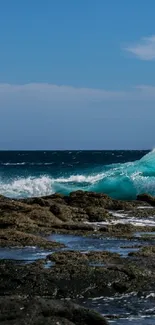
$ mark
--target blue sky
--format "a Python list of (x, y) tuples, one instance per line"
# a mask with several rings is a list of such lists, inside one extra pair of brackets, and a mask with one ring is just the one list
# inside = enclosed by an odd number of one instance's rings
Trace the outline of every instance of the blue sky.
[(154, 20), (155, 4), (154, 0), (137, 0), (133, 1), (115, 0), (25, 0), (0, 0), (0, 7), (0, 149), (120, 149), (140, 149), (151, 148), (155, 146), (155, 130), (154, 126), (155, 116), (155, 24)]

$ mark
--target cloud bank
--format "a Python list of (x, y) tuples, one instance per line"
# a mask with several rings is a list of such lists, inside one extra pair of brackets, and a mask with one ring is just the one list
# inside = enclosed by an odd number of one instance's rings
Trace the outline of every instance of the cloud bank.
[(81, 101), (88, 100), (88, 101), (95, 100), (114, 100), (123, 98), (125, 96), (125, 92), (121, 91), (115, 91), (102, 89), (84, 88), (77, 88), (75, 87), (62, 85), (60, 86), (52, 84), (42, 83), (32, 83), (28, 84), (21, 85), (7, 84), (0, 84), (0, 98), (10, 96), (19, 96), (43, 99), (49, 100), (66, 101), (78, 101), (83, 100)]
[(50, 103), (65, 103), (94, 102), (115, 101), (130, 100), (140, 100), (144, 99), (151, 100), (155, 98), (155, 86), (143, 85), (139, 85), (131, 88), (127, 91), (117, 91), (101, 89), (85, 88), (78, 88), (70, 86), (61, 86), (52, 84), (40, 83), (31, 83), (22, 85), (8, 84), (0, 84), (0, 102), (12, 100), (15, 102), (23, 99), (23, 105), (26, 101), (28, 102), (40, 100), (38, 101), (44, 101)]
[(152, 148), (155, 144), (154, 140), (155, 100), (155, 86), (139, 85), (126, 91), (117, 91), (101, 89), (79, 88), (68, 86), (63, 86), (41, 83), (32, 83), (23, 85), (0, 84), (0, 149), (50, 149), (89, 149), (148, 148)]

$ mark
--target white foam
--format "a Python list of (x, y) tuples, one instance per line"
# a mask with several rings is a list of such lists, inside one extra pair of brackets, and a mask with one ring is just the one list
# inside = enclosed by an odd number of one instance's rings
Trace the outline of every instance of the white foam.
[(6, 196), (13, 197), (20, 197), (27, 196), (25, 197), (48, 195), (54, 192), (52, 188), (53, 182), (53, 180), (48, 177), (44, 176), (37, 178), (30, 177), (26, 178), (22, 178), (16, 179), (9, 183), (5, 183), (1, 182), (0, 186), (0, 190), (1, 194)]
[[(3, 180), (0, 180), (0, 190), (1, 194), (6, 196), (13, 197), (25, 197), (42, 196), (51, 194), (57, 191), (54, 189), (54, 185), (59, 184), (61, 188), (61, 184), (77, 183), (85, 183), (92, 184), (102, 179), (104, 174), (98, 174), (96, 175), (89, 176), (79, 175), (73, 175), (69, 177), (63, 178), (53, 178), (49, 176), (31, 177), (31, 176), (24, 178), (25, 177), (19, 178), (17, 178), (5, 183)], [(24, 162), (22, 163), (18, 163), (21, 165), (25, 164)]]
[(153, 209), (153, 206), (138, 206), (137, 209)]
[(122, 218), (126, 217), (127, 213), (117, 212), (109, 210), (111, 211), (109, 211), (110, 213), (111, 214), (116, 217)]
[[(136, 226), (155, 226), (155, 220), (151, 220), (155, 217), (154, 216), (150, 216), (148, 219), (148, 216), (145, 220), (145, 218), (137, 218), (133, 216), (134, 217), (128, 217), (128, 214), (126, 213), (122, 213), (118, 212), (110, 211), (111, 214), (117, 218), (118, 218), (118, 219), (118, 220), (112, 220), (112, 223), (115, 224), (121, 223), (126, 224), (132, 224)], [(119, 220), (119, 217), (121, 219)]]
[(145, 297), (148, 298), (155, 298), (155, 293), (154, 292), (149, 294)]
[(70, 177), (66, 178), (58, 178), (54, 180), (54, 182), (65, 183), (90, 183), (92, 184), (98, 182), (98, 181), (103, 179), (105, 175), (105, 173), (101, 173), (94, 175), (90, 176), (80, 175), (71, 175)]
[(2, 165), (7, 166), (12, 166), (21, 165), (25, 165), (26, 163), (25, 162), (17, 163), (11, 163), (7, 162), (9, 163), (2, 163)]
[(95, 222), (86, 222), (84, 223), (95, 225), (99, 227), (100, 226), (104, 225), (108, 225), (125, 224), (131, 224), (135, 226), (155, 226), (155, 221), (148, 219), (139, 219), (134, 217), (128, 218), (124, 218), (123, 220), (123, 216), (121, 219), (113, 219), (109, 221)]

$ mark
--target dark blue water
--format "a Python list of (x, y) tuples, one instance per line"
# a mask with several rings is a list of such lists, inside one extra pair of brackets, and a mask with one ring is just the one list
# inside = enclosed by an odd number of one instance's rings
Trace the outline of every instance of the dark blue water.
[(0, 151), (0, 193), (10, 197), (19, 197), (40, 196), (58, 192), (67, 194), (72, 191), (80, 189), (106, 193), (115, 198), (130, 199), (135, 198), (137, 194), (144, 192), (155, 194), (155, 152), (154, 150), (149, 153), (148, 151), (11, 151)]

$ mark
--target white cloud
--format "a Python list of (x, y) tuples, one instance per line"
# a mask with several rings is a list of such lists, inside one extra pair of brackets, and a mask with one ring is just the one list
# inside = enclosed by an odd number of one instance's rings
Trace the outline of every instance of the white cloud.
[(143, 38), (139, 41), (126, 47), (125, 50), (131, 53), (138, 58), (142, 60), (151, 61), (151, 60), (155, 60), (155, 35), (151, 35), (153, 36)]
[(125, 96), (125, 91), (116, 91), (101, 89), (85, 88), (81, 88), (69, 86), (63, 86), (65, 85), (60, 86), (52, 84), (40, 83), (31, 83), (29, 84), (20, 85), (10, 84), (0, 84), (0, 97), (8, 97), (8, 95), (13, 96), (25, 96), (29, 97), (30, 96), (34, 98), (43, 99), (54, 101), (76, 101), (85, 100), (89, 101), (104, 100), (111, 100), (120, 99)]
[(26, 104), (34, 105), (35, 108), (37, 105), (46, 107), (47, 105), (52, 108), (58, 106), (65, 109), (67, 106), (74, 107), (78, 107), (82, 104), (86, 106), (92, 103), (103, 103), (108, 101), (111, 102), (122, 102), (138, 100), (155, 100), (155, 86), (141, 85), (136, 86), (131, 88), (126, 91), (117, 91), (101, 89), (85, 88), (80, 88), (69, 86), (60, 86), (52, 84), (40, 83), (30, 83), (28, 84), (19, 85), (13, 84), (0, 84), (0, 110), (5, 106), (2, 104), (9, 104), (9, 107), (18, 105), (24, 108)]

